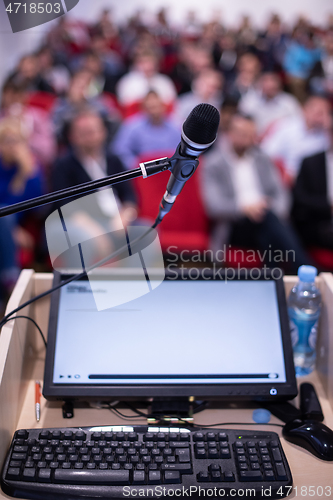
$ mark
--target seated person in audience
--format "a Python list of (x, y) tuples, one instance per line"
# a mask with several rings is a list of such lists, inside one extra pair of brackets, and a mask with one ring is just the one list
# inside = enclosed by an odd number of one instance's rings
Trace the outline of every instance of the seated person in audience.
[(39, 49), (36, 55), (37, 55), (40, 72), (42, 78), (51, 86), (53, 90), (57, 95), (61, 95), (65, 94), (68, 90), (70, 82), (71, 76), (69, 71), (65, 65), (60, 63), (56, 61), (51, 50), (48, 46), (44, 46)]
[(159, 95), (156, 92), (152, 91), (147, 94), (142, 105), (142, 114), (130, 118), (125, 121), (118, 132), (112, 145), (113, 152), (119, 156), (129, 170), (138, 166), (138, 160), (144, 155), (151, 154), (153, 159), (162, 155), (173, 154), (177, 145), (180, 141), (180, 128), (176, 125), (168, 118), (165, 105)]
[(277, 126), (265, 137), (261, 144), (262, 149), (272, 160), (280, 162), (288, 177), (291, 185), (297, 176), (303, 158), (316, 154), (328, 148), (329, 142), (329, 135), (328, 130), (330, 123), (330, 104), (325, 98), (318, 96), (310, 96), (305, 103), (303, 109), (303, 113), (299, 116), (291, 117), (281, 120)]
[(27, 140), (22, 123), (17, 118), (5, 118), (0, 121), (0, 205), (8, 205), (17, 203), (42, 194), (42, 179), (40, 169), (27, 143)]
[[(93, 180), (97, 180), (106, 176), (121, 172), (124, 170), (123, 164), (118, 157), (108, 152), (106, 147), (107, 137), (107, 130), (103, 121), (99, 114), (92, 109), (85, 109), (74, 116), (70, 124), (69, 137), (71, 147), (68, 153), (63, 157), (56, 161), (53, 170), (53, 190), (58, 190), (70, 187)], [(130, 182), (125, 182), (114, 185), (113, 190), (119, 199), (121, 216), (123, 221), (130, 222), (136, 218), (136, 197)]]
[[(296, 272), (299, 266), (306, 262), (307, 258), (292, 230), (284, 220), (288, 214), (289, 200), (273, 164), (267, 156), (255, 146), (255, 125), (251, 118), (239, 115), (235, 115), (232, 119), (227, 141), (223, 140), (223, 148), (216, 147), (206, 155), (202, 171), (202, 194), (207, 213), (213, 222), (212, 246), (214, 251), (221, 249), (228, 243), (253, 249), (280, 251), (284, 256), (284, 261), (279, 262), (278, 266), (289, 267), (289, 271)], [(287, 261), (287, 251), (294, 251), (292, 262)], [(265, 262), (275, 268), (274, 262), (269, 262)]]
[(239, 104), (239, 108), (242, 113), (253, 117), (257, 127), (259, 137), (263, 137), (267, 133), (283, 118), (296, 117), (301, 114), (301, 106), (295, 97), (287, 93), (282, 91), (282, 82), (279, 73), (265, 72), (260, 78), (255, 92), (247, 93), (241, 100)]
[(311, 73), (309, 79), (310, 90), (315, 93), (319, 93), (327, 96), (333, 101), (333, 28), (326, 33), (324, 40), (324, 49), (319, 60), (317, 62), (313, 68)]
[(333, 250), (333, 145), (333, 124), (331, 127), (331, 141), (330, 148), (315, 155), (304, 159), (293, 190), (293, 201), (292, 218), (295, 226), (302, 239), (307, 246), (327, 248)]
[(83, 108), (88, 106), (100, 114), (108, 126), (111, 136), (118, 127), (119, 121), (118, 113), (113, 117), (108, 109), (100, 97), (87, 97), (88, 91), (92, 81), (93, 76), (91, 72), (86, 70), (81, 70), (73, 75), (70, 85), (68, 93), (65, 97), (58, 99), (54, 109), (52, 117), (57, 138), (60, 143), (68, 144), (68, 127), (73, 117)]
[(260, 74), (261, 66), (260, 62), (257, 56), (251, 53), (244, 53), (239, 59), (237, 63), (237, 71), (235, 79), (231, 82), (226, 89), (226, 94), (234, 99), (239, 100), (246, 95), (253, 92), (256, 86), (257, 80)]
[[(0, 119), (0, 206), (6, 206), (30, 199), (41, 195), (43, 182), (39, 168), (30, 150), (23, 132), (24, 128), (18, 119), (10, 118)], [(10, 291), (18, 276), (18, 266), (16, 260), (16, 245), (30, 249), (34, 246), (32, 236), (20, 225), (25, 214), (19, 214), (15, 216), (0, 218), (0, 290)], [(4, 298), (0, 291), (0, 299)]]
[(28, 95), (26, 83), (20, 83), (13, 80), (7, 80), (4, 84), (2, 91), (0, 117), (14, 117), (19, 118), (22, 125), (27, 135), (29, 145), (36, 158), (43, 167), (48, 167), (54, 160), (56, 152), (56, 142), (54, 136), (53, 126), (48, 114), (39, 108), (28, 105)]
[(119, 102), (123, 107), (129, 106), (137, 103), (141, 103), (150, 90), (154, 90), (160, 97), (167, 106), (172, 106), (175, 101), (177, 96), (175, 87), (172, 81), (169, 77), (158, 72), (159, 61), (157, 55), (153, 52), (145, 52), (139, 54), (135, 57), (133, 66), (130, 72), (121, 78), (117, 85), (117, 94)]
[(192, 91), (181, 95), (177, 101), (175, 113), (176, 119), (182, 124), (195, 106), (201, 103), (208, 103), (214, 106), (218, 109), (220, 108), (223, 97), (222, 91), (223, 89), (223, 77), (221, 72), (211, 69), (202, 72), (195, 78), (192, 84)]
[(14, 72), (10, 75), (9, 79), (19, 83), (24, 83), (27, 87), (30, 92), (43, 92), (54, 93), (54, 89), (52, 87), (45, 79), (42, 75), (40, 69), (37, 55), (31, 54), (26, 56), (22, 57), (17, 67)]

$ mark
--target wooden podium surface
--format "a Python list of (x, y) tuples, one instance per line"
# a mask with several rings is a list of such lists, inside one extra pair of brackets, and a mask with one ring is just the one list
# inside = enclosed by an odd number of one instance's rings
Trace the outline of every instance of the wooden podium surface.
[[(119, 418), (109, 410), (84, 407), (76, 408), (74, 418), (66, 421), (62, 417), (62, 402), (48, 402), (42, 398), (41, 403), (41, 419), (38, 424), (35, 419), (34, 399), (35, 389), (35, 380), (43, 380), (45, 348), (34, 326), (24, 319), (17, 319), (10, 322), (2, 329), (0, 340), (0, 464), (1, 468), (15, 429), (30, 428), (81, 426), (146, 424), (144, 419), (126, 420)], [(318, 342), (318, 369), (308, 377), (299, 379), (299, 382), (309, 381), (315, 385), (325, 417), (325, 424), (333, 429), (333, 393), (332, 389), (333, 377), (333, 276), (328, 273), (322, 273), (318, 280), (323, 297), (323, 309)], [(281, 436), (281, 441), (293, 475), (294, 487), (289, 498), (333, 498), (333, 462), (324, 462), (303, 449), (287, 442)], [(198, 424), (208, 424), (236, 422), (225, 427), (248, 430), (254, 427), (245, 425), (252, 422), (252, 413), (255, 406), (241, 409), (235, 405), (224, 409), (206, 410), (196, 415), (194, 422)], [(52, 275), (35, 273), (26, 269), (21, 274), (7, 307), (7, 312), (13, 310), (17, 305), (46, 290), (52, 286)], [(46, 336), (47, 332), (50, 298), (46, 297), (31, 306), (21, 314), (28, 314), (36, 320)], [(281, 435), (281, 427), (258, 425), (254, 429), (273, 431)], [(296, 277), (286, 277), (285, 284), (287, 294), (295, 281)], [(10, 498), (0, 491), (0, 500)], [(271, 423), (282, 423), (272, 416)], [(123, 410), (127, 415), (132, 413), (128, 410)]]

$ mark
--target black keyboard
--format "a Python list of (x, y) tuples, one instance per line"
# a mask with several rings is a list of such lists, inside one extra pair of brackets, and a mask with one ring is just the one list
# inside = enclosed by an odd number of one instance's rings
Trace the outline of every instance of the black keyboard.
[(140, 496), (152, 498), (156, 497), (185, 496), (190, 493), (193, 499), (203, 495), (203, 490), (213, 490), (205, 496), (235, 496), (237, 491), (241, 497), (262, 498), (264, 490), (269, 498), (282, 498), (291, 492), (292, 476), (278, 436), (272, 432), (229, 430), (190, 430), (182, 428), (165, 428), (141, 426), (108, 426), (98, 427), (21, 430), (16, 431), (3, 468), (1, 484), (4, 492), (10, 496), (45, 500), (61, 498), (68, 500), (80, 498), (122, 498)]

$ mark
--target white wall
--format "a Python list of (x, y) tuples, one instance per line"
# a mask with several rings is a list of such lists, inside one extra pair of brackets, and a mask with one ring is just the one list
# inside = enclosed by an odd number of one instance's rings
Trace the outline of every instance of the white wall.
[[(98, 15), (102, 8), (107, 7), (111, 8), (115, 19), (121, 21), (139, 9), (143, 10), (146, 16), (150, 16), (162, 6), (168, 7), (170, 19), (176, 23), (181, 22), (188, 10), (193, 9), (197, 11), (199, 19), (209, 20), (218, 10), (221, 14), (221, 19), (227, 23), (235, 25), (242, 14), (249, 14), (257, 26), (263, 25), (271, 12), (278, 12), (284, 20), (290, 23), (302, 12), (315, 23), (325, 25), (328, 15), (333, 12), (333, 0), (278, 0), (227, 0), (119, 0), (81, 0), (69, 15), (89, 21), (93, 21)], [(8, 73), (15, 65), (21, 55), (34, 49), (44, 34), (50, 28), (50, 23), (40, 27), (13, 34), (5, 10), (4, 3), (0, 0), (0, 84)]]

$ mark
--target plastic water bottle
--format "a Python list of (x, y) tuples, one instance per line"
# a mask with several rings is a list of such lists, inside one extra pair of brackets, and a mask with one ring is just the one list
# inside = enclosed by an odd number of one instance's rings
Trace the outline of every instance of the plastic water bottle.
[(316, 356), (316, 346), (318, 323), (321, 307), (321, 293), (315, 285), (315, 278), (317, 274), (317, 269), (312, 266), (307, 266), (303, 265), (298, 270), (299, 281), (292, 289), (288, 299), (288, 309), (290, 322), (291, 336), (293, 348), (295, 369), (297, 376), (301, 376), (306, 375), (312, 372), (315, 366)]

